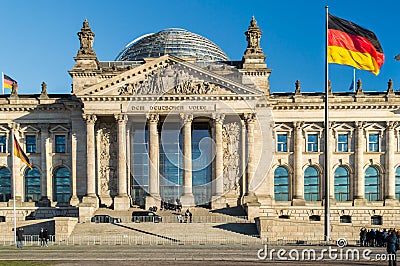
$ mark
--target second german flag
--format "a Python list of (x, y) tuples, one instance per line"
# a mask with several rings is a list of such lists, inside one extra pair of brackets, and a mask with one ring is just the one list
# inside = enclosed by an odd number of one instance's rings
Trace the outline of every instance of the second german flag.
[(354, 23), (329, 14), (328, 23), (328, 62), (352, 66), (358, 69), (370, 71), (376, 75), (378, 75), (381, 67), (384, 62), (384, 54), (381, 46), (376, 36), (373, 32), (366, 29)]

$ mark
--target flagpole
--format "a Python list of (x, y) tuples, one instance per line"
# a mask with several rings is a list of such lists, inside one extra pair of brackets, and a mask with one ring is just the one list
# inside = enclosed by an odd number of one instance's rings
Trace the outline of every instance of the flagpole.
[(2, 93), (4, 96), (4, 74), (2, 71)]
[(11, 149), (12, 163), (12, 173), (13, 191), (13, 206), (14, 224), (14, 243), (17, 244), (16, 233), (16, 227), (17, 229), (16, 222), (16, 183), (15, 185), (16, 178), (14, 174), (17, 171), (15, 171), (14, 144), (15, 146), (14, 139), (15, 139), (14, 134), (14, 126), (12, 126), (11, 133), (12, 145)]
[(353, 68), (353, 92), (357, 91), (356, 90), (356, 70), (357, 69)]
[(324, 130), (325, 136), (324, 149), (325, 153), (324, 160), (324, 166), (325, 172), (324, 170), (325, 193), (325, 201), (324, 208), (325, 206), (324, 219), (324, 240), (329, 242), (330, 238), (330, 190), (329, 169), (328, 167), (330, 158), (328, 158), (329, 150), (329, 106), (328, 102), (329, 96), (329, 76), (328, 72), (329, 68), (328, 59), (328, 32), (329, 10), (328, 12), (329, 7), (325, 5), (326, 17), (326, 21), (325, 56), (325, 97), (324, 120)]

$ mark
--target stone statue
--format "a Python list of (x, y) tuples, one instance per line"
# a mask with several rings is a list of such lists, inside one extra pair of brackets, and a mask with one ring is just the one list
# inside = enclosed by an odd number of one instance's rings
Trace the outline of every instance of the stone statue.
[(48, 98), (47, 89), (47, 84), (44, 82), (42, 82), (41, 87), (41, 93), (40, 98)]
[(16, 82), (15, 81), (12, 83), (11, 96), (18, 96), (18, 87)]
[(86, 19), (83, 23), (83, 27), (82, 27), (80, 32), (77, 33), (80, 41), (80, 48), (78, 52), (78, 56), (81, 55), (95, 55), (93, 48), (94, 37), (95, 35), (92, 31), (89, 25), (89, 23)]

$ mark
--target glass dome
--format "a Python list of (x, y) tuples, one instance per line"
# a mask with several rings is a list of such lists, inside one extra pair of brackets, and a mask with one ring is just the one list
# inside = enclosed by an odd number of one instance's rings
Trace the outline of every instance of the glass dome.
[(180, 57), (188, 57), (195, 58), (199, 61), (228, 61), (229, 59), (225, 53), (215, 44), (206, 38), (197, 34), (188, 31), (183, 29), (169, 28), (156, 33), (147, 34), (140, 37), (129, 43), (118, 55), (114, 61), (137, 61), (146, 58), (150, 58), (159, 57), (163, 55), (168, 54)]

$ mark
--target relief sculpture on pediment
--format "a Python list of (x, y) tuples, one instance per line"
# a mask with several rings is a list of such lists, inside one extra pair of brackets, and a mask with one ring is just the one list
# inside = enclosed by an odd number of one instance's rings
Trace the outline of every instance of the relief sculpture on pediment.
[(181, 69), (176, 69), (170, 66), (160, 72), (147, 76), (146, 80), (133, 83), (125, 84), (118, 88), (118, 95), (151, 95), (174, 94), (196, 95), (205, 94), (211, 94), (222, 89), (218, 85), (202, 79), (197, 78)]

